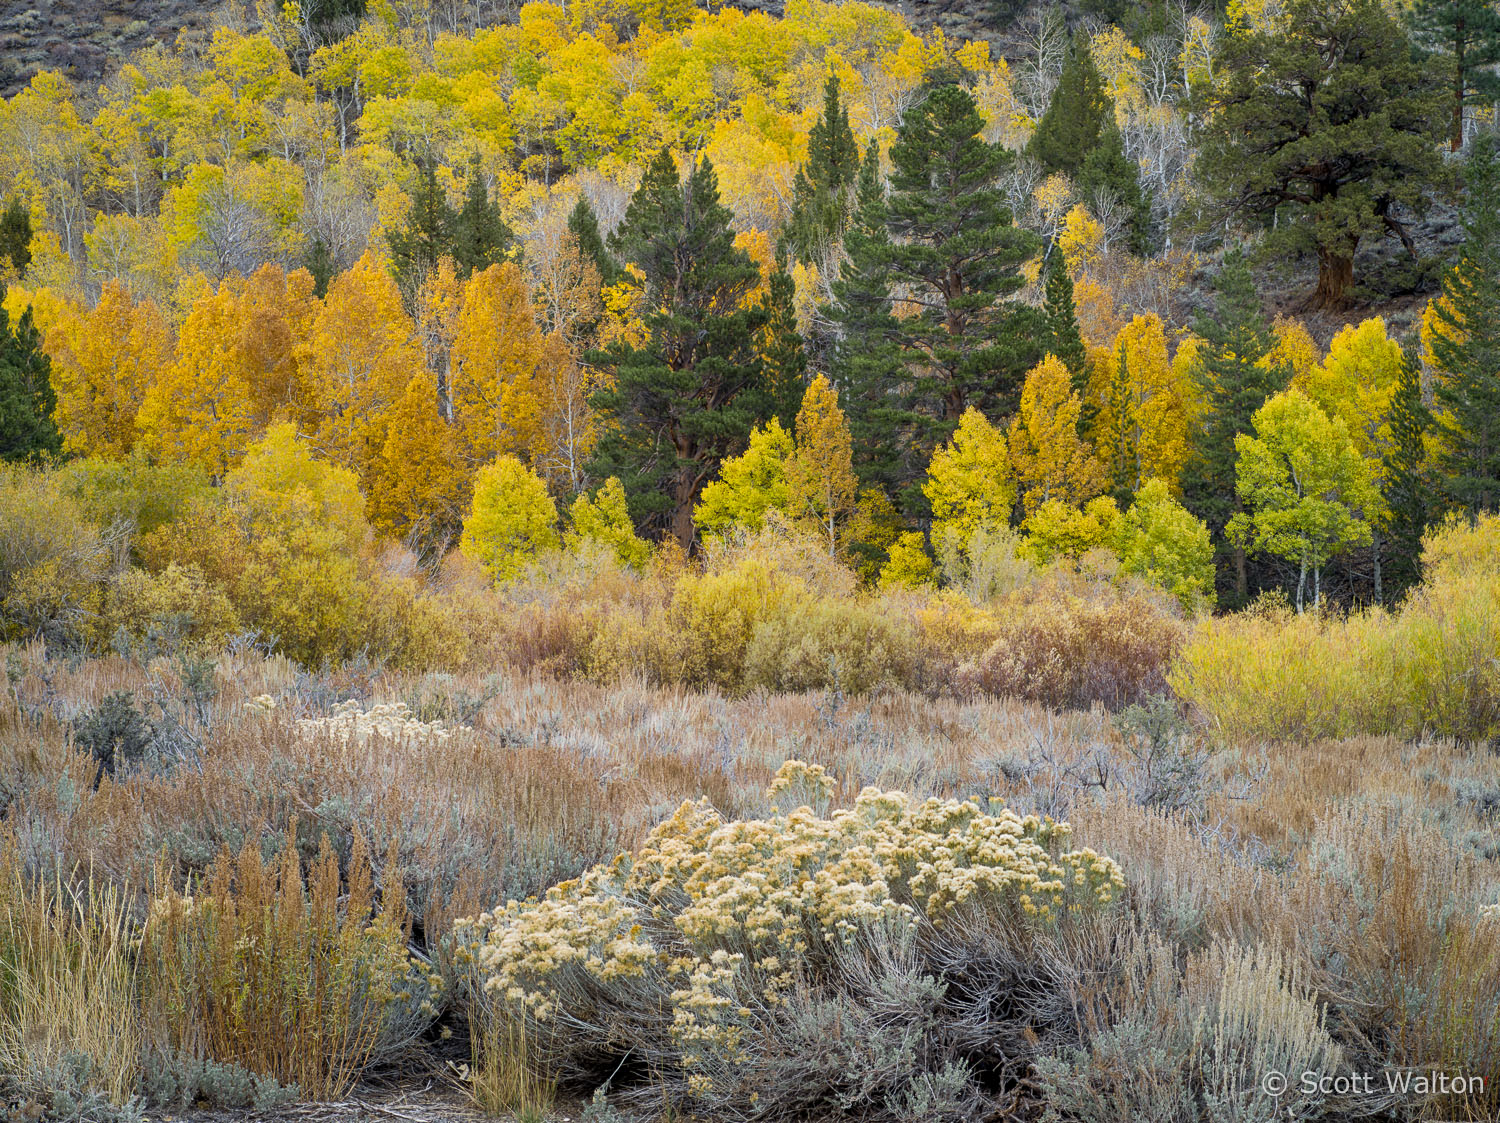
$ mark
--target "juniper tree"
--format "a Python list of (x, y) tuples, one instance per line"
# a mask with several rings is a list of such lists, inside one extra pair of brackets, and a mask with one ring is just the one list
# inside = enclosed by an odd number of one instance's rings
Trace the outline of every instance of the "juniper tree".
[(621, 342), (589, 358), (609, 374), (609, 385), (593, 396), (604, 432), (589, 470), (598, 478), (619, 477), (628, 493), (632, 515), (643, 529), (676, 536), (685, 548), (693, 541), (693, 507), (723, 458), (743, 451), (754, 426), (771, 414), (763, 364), (755, 349), (756, 335), (766, 319), (762, 307), (745, 307), (745, 297), (759, 283), (758, 267), (733, 241), (730, 212), (720, 201), (715, 173), (706, 157), (695, 164), (684, 181), (669, 150), (663, 149), (651, 162), (611, 243), (615, 255), (641, 270), (646, 296), (645, 341), (637, 347)]
[(1284, 18), (1275, 28), (1238, 32), (1226, 38), (1220, 74), (1204, 107), (1196, 168), (1203, 186), (1224, 212), (1263, 222), (1274, 229), (1273, 238), (1286, 248), (1316, 251), (1320, 269), (1314, 301), (1320, 307), (1342, 307), (1352, 281), (1355, 249), (1370, 237), (1394, 234), (1413, 255), (1416, 249), (1401, 214), (1420, 211), (1433, 184), (1442, 178), (1443, 163), (1438, 151), (1440, 98), (1425, 67), (1413, 57), (1407, 37), (1378, 0), (1329, 4), (1322, 0), (1289, 0)]
[(1457, 266), (1442, 279), (1442, 299), (1435, 302), (1431, 349), (1440, 374), (1434, 391), (1439, 439), (1436, 468), (1438, 486), (1446, 503), (1474, 514), (1500, 510), (1500, 160), (1492, 136), (1476, 140), (1465, 169), (1466, 191), (1462, 222), (1465, 238)]

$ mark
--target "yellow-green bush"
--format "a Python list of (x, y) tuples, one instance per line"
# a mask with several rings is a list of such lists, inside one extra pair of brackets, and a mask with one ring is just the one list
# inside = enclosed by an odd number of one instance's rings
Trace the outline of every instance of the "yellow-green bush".
[(191, 564), (185, 566), (172, 562), (159, 573), (132, 568), (117, 574), (108, 583), (104, 627), (112, 635), (120, 628), (134, 641), (141, 641), (153, 632), (205, 649), (218, 650), (238, 627), (238, 617), (223, 590), (209, 583), (201, 571)]
[(1283, 608), (1203, 621), (1179, 654), (1168, 678), (1179, 695), (1210, 716), (1228, 737), (1240, 738), (1306, 739), (1369, 733), (1418, 737), (1430, 733), (1470, 742), (1500, 736), (1500, 518), (1486, 515), (1474, 524), (1452, 522), (1432, 533), (1424, 544), (1424, 581), (1394, 613), (1372, 609), (1342, 618), (1309, 613), (1298, 615)]

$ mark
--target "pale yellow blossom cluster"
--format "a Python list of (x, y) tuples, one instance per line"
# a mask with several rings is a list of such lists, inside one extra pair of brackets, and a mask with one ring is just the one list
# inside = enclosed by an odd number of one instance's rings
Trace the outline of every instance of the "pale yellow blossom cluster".
[(441, 742), (457, 732), (468, 731), (466, 726), (449, 728), (442, 721), (424, 722), (413, 716), (405, 703), (382, 703), (364, 711), (357, 700), (351, 699), (335, 705), (329, 717), (299, 720), (298, 727), (309, 735), (327, 734), (357, 743), (363, 743), (375, 737), (407, 742)]
[(712, 1073), (725, 1062), (734, 1064), (742, 1058), (746, 1024), (753, 1011), (740, 1005), (737, 996), (744, 956), (717, 948), (708, 959), (693, 966), (687, 987), (671, 992), (673, 1011), (672, 1037), (680, 1051), (684, 1067), (689, 1070), (689, 1087), (697, 1094), (705, 1094), (712, 1086)]
[(277, 703), (271, 695), (262, 693), (243, 704), (245, 709), (255, 713), (268, 713), (276, 709)]
[[(705, 801), (686, 803), (653, 830), (639, 850), (553, 889), (543, 899), (511, 904), (465, 924), (488, 990), (544, 1020), (588, 988), (649, 976), (687, 978), (671, 995), (675, 1032), (685, 1056), (732, 1051), (735, 1018), (742, 1012), (737, 993), (774, 1005), (793, 980), (795, 967), (879, 924), (918, 930), (924, 921), (938, 928), (959, 908), (978, 908), (1038, 922), (1056, 920), (1064, 911), (1109, 903), (1125, 884), (1117, 863), (1088, 849), (1068, 850), (1068, 825), (972, 801), (924, 799), (868, 788), (847, 808), (822, 817), (806, 806), (765, 819), (724, 821)], [(788, 761), (767, 793), (833, 790), (823, 770)]]
[(1481, 906), (1479, 914), (1482, 919), (1487, 919), (1500, 921), (1500, 902), (1484, 906)]
[(799, 761), (788, 761), (778, 770), (767, 791), (768, 797), (778, 803), (789, 797), (802, 805), (815, 808), (827, 806), (834, 796), (835, 785), (824, 766), (816, 764), (809, 765)]

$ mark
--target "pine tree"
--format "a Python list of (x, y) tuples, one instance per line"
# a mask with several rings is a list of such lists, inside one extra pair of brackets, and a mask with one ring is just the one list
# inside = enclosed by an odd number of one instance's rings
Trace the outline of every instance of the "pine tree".
[(435, 168), (429, 159), (418, 163), (416, 183), (405, 225), (387, 235), (393, 268), (402, 294), (410, 305), (428, 273), (435, 268), (439, 257), (451, 253), (456, 216), (436, 178)]
[(598, 218), (585, 196), (580, 196), (568, 219), (568, 230), (577, 241), (580, 254), (598, 270), (601, 286), (608, 287), (619, 279), (620, 265), (609, 252), (601, 233)]
[(845, 238), (846, 260), (832, 286), (833, 302), (822, 311), (834, 335), (828, 346), (829, 369), (834, 382), (841, 390), (853, 439), (855, 469), (862, 486), (892, 491), (926, 468), (904, 456), (904, 432), (910, 417), (900, 402), (906, 374), (896, 339), (898, 323), (892, 312), (889, 276), (890, 242), (886, 227), (885, 195), (880, 176), (878, 143), (871, 138), (858, 177), (855, 211)]
[(1500, 510), (1500, 158), (1492, 136), (1477, 139), (1465, 169), (1466, 193), (1462, 221), (1465, 239), (1457, 266), (1443, 278), (1443, 299), (1434, 302), (1431, 349), (1440, 373), (1435, 390), (1437, 425), (1441, 438), (1437, 459), (1438, 485), (1448, 504), (1473, 514)]
[(1113, 122), (1113, 106), (1103, 79), (1093, 59), (1085, 34), (1081, 30), (1069, 45), (1057, 87), (1028, 145), (1027, 152), (1049, 173), (1061, 172), (1071, 177), (1077, 176), (1086, 158), (1098, 145), (1107, 125)]
[(1418, 46), (1445, 56), (1449, 94), (1449, 146), (1455, 153), (1463, 147), (1464, 108), (1474, 102), (1491, 102), (1500, 96), (1500, 78), (1493, 70), (1500, 61), (1500, 13), (1491, 0), (1415, 0), (1408, 13)]
[(778, 253), (776, 267), (768, 279), (768, 291), (763, 301), (766, 318), (760, 333), (760, 352), (765, 365), (767, 385), (773, 414), (789, 429), (793, 424), (808, 386), (806, 357), (803, 339), (798, 329), (795, 301), (795, 282), (788, 270), (784, 253)]
[(1275, 27), (1226, 36), (1219, 81), (1213, 82), (1195, 167), (1207, 192), (1225, 212), (1259, 220), (1272, 229), (1272, 240), (1295, 250), (1316, 250), (1320, 264), (1315, 303), (1324, 308), (1342, 308), (1353, 280), (1354, 255), (1363, 240), (1390, 234), (1399, 237), (1414, 258), (1415, 246), (1400, 216), (1403, 211), (1421, 212), (1444, 169), (1435, 141), (1440, 138), (1440, 96), (1400, 28), (1378, 0), (1329, 4), (1322, 0), (1290, 0)]
[(830, 74), (825, 84), (823, 114), (809, 132), (807, 160), (795, 176), (793, 202), (784, 237), (794, 259), (806, 263), (816, 263), (822, 251), (843, 238), (853, 207), (852, 190), (860, 168), (860, 153), (850, 126), (847, 109), (840, 103), (838, 75)]
[(32, 311), (28, 306), (12, 329), (7, 312), (0, 306), (0, 461), (23, 461), (60, 454), (62, 447), (62, 438), (55, 421), (56, 397), (52, 386), (50, 362), (41, 345), (41, 337), (32, 321)]
[(29, 211), (18, 197), (11, 197), (0, 217), (0, 262), (8, 262), (16, 278), (22, 278), (32, 259), (30, 248), (33, 232)]
[(1249, 593), (1244, 550), (1224, 538), (1224, 528), (1243, 508), (1233, 483), (1236, 458), (1235, 437), (1252, 430), (1254, 415), (1266, 400), (1284, 386), (1288, 377), (1283, 367), (1263, 362), (1276, 340), (1263, 316), (1248, 265), (1239, 253), (1227, 254), (1216, 284), (1217, 298), (1213, 315), (1200, 317), (1194, 328), (1203, 341), (1199, 356), (1199, 398), (1206, 412), (1182, 475), (1186, 506), (1211, 527), (1219, 556), (1220, 601), (1234, 607), (1243, 604)]
[(319, 234), (314, 234), (305, 253), (303, 263), (311, 275), (314, 283), (313, 292), (320, 299), (326, 297), (328, 286), (337, 270), (330, 248), (326, 240)]
[(1036, 236), (1015, 226), (997, 179), (1009, 163), (1009, 153), (979, 136), (984, 123), (970, 94), (957, 85), (937, 85), (904, 116), (891, 152), (893, 171), (886, 215), (892, 238), (890, 279), (907, 287), (917, 313), (898, 322), (911, 385), (907, 406), (925, 418), (918, 440), (925, 451), (944, 441), (970, 406), (1001, 419), (1015, 413), (1026, 372), (1041, 358), (1042, 316), (1037, 309), (1006, 300), (1025, 284), (1019, 268), (1040, 248)]
[(734, 246), (730, 212), (720, 201), (715, 173), (706, 158), (696, 163), (683, 183), (669, 149), (663, 149), (651, 162), (612, 244), (616, 255), (640, 269), (645, 286), (647, 340), (640, 346), (619, 343), (590, 359), (611, 374), (611, 384), (593, 397), (604, 430), (591, 471), (596, 477), (618, 476), (630, 495), (632, 514), (644, 528), (674, 535), (685, 548), (693, 542), (693, 506), (723, 458), (743, 451), (754, 426), (769, 416), (771, 407), (763, 365), (755, 350), (755, 336), (766, 318), (763, 308), (744, 306), (744, 297), (757, 286), (760, 272), (747, 255)]
[(451, 234), (451, 251), (457, 265), (459, 280), (465, 279), (474, 272), (483, 270), (506, 259), (515, 237), (502, 218), (498, 205), (490, 200), (478, 154), (472, 156), (464, 202), (452, 221)]
[(1125, 155), (1122, 135), (1111, 114), (1101, 129), (1098, 142), (1083, 160), (1075, 181), (1075, 190), (1091, 207), (1101, 193), (1111, 196), (1129, 215), (1130, 244), (1133, 251), (1143, 255), (1150, 250), (1150, 207), (1140, 183), (1139, 166)]
[(1432, 426), (1432, 417), (1423, 400), (1420, 362), (1413, 354), (1405, 353), (1388, 413), (1390, 442), (1383, 458), (1382, 471), (1386, 509), (1384, 532), (1389, 548), (1389, 562), (1386, 568), (1393, 595), (1398, 596), (1420, 580), (1420, 556), (1423, 536), (1429, 523), (1431, 511), (1431, 488), (1428, 476), (1426, 436)]

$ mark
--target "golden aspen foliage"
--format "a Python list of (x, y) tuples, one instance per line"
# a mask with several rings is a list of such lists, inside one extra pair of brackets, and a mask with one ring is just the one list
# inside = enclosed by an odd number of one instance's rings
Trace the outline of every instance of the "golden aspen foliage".
[(423, 279), (415, 298), (414, 319), (417, 339), (424, 355), (427, 370), (433, 373), (442, 414), (445, 419), (452, 419), (452, 351), (462, 299), (462, 284), (457, 276), (455, 262), (451, 256), (443, 255)]
[(751, 432), (746, 452), (721, 462), (719, 478), (707, 484), (693, 513), (693, 521), (702, 531), (717, 532), (735, 525), (758, 531), (764, 524), (766, 513), (771, 510), (786, 510), (793, 500), (788, 468), (796, 453), (794, 439), (773, 417), (769, 422)]
[(437, 389), (427, 372), (418, 372), (389, 411), (385, 443), (373, 465), (367, 484), (369, 519), (377, 531), (406, 542), (440, 548), (446, 545), (458, 531), (468, 497), (469, 479), (450, 426), (442, 419)]
[(503, 581), (513, 577), (540, 552), (558, 545), (556, 529), (557, 510), (544, 482), (514, 456), (502, 455), (480, 470), (475, 477), (471, 510), (463, 525), (460, 547), (464, 555), (479, 564), (492, 581)]
[(353, 267), (333, 280), (298, 352), (298, 379), (295, 414), (313, 449), (331, 463), (354, 471), (367, 480), (386, 441), (387, 411), (405, 389), (414, 371), (421, 367), (421, 355), (394, 280), (368, 252)]
[(1189, 427), (1192, 389), (1183, 369), (1170, 361), (1163, 322), (1155, 313), (1137, 316), (1117, 335), (1113, 348), (1096, 362), (1090, 391), (1100, 406), (1094, 429), (1100, 455), (1118, 493), (1125, 494), (1138, 490), (1148, 478), (1159, 477), (1175, 487), (1189, 453)]
[(464, 285), (451, 351), (453, 419), (466, 461), (473, 466), (488, 463), (501, 454), (524, 455), (529, 452), (528, 442), (537, 424), (538, 405), (532, 382), (543, 360), (544, 342), (536, 324), (531, 299), (519, 267), (507, 261), (474, 274)]
[(172, 360), (172, 345), (168, 325), (156, 305), (148, 301), (135, 302), (124, 285), (112, 281), (106, 283), (93, 309), (66, 308), (47, 332), (45, 345), (52, 362), (52, 378), (57, 397), (56, 419), (68, 451), (107, 457), (127, 456), (136, 442), (136, 417), (152, 383)]
[(590, 400), (604, 380), (601, 370), (581, 363), (562, 335), (554, 334), (544, 338), (534, 375), (517, 383), (508, 400), (517, 443), (534, 470), (558, 490), (577, 493), (585, 484), (587, 464), (599, 436), (599, 422)]
[(598, 543), (610, 549), (619, 562), (639, 570), (651, 558), (651, 545), (636, 534), (630, 515), (623, 486), (617, 477), (609, 477), (592, 496), (582, 493), (576, 496), (570, 510), (571, 524), (565, 536), (565, 544), (571, 550), (586, 542)]
[(795, 517), (809, 520), (827, 540), (830, 554), (837, 551), (840, 526), (854, 509), (858, 485), (852, 462), (852, 439), (845, 415), (838, 403), (838, 395), (826, 377), (820, 374), (807, 387), (795, 423), (796, 452), (787, 467), (790, 508)]
[(934, 537), (953, 535), (962, 547), (981, 526), (1007, 524), (1016, 500), (1016, 485), (1004, 435), (976, 409), (970, 406), (962, 416), (950, 442), (933, 453), (923, 491), (932, 506)]
[(241, 622), (275, 641), (288, 656), (309, 665), (352, 655), (350, 630), (360, 602), (359, 558), (370, 536), (355, 474), (317, 459), (290, 422), (273, 425), (227, 476), (215, 498), (198, 502), (178, 521), (161, 527), (143, 540), (142, 551), (150, 568), (163, 571), (171, 562), (196, 567), (212, 584), (225, 590)]
[(242, 328), (240, 303), (227, 281), (218, 290), (196, 302), (179, 332), (175, 359), (148, 390), (136, 420), (142, 444), (150, 455), (169, 462), (193, 464), (219, 478), (240, 461), (249, 445), (259, 436), (258, 418), (245, 357), (240, 345)]
[(1092, 446), (1078, 435), (1081, 404), (1071, 385), (1070, 373), (1059, 359), (1050, 354), (1028, 374), (1022, 392), (1019, 410), (1010, 427), (1010, 458), (1025, 509), (1030, 512), (1052, 499), (1077, 505), (1099, 494), (1104, 488), (1105, 474)]
[(1378, 316), (1354, 325), (1347, 325), (1334, 336), (1324, 361), (1294, 381), (1329, 417), (1343, 420), (1358, 451), (1377, 469), (1390, 438), (1388, 416), (1403, 360), (1400, 344), (1388, 336), (1384, 320)]
[(1077, 560), (1093, 549), (1111, 547), (1120, 513), (1112, 496), (1094, 497), (1081, 507), (1059, 499), (1047, 499), (1028, 515), (1021, 526), (1026, 536), (1019, 551), (1023, 556), (1039, 564), (1045, 564), (1060, 559)]
[(916, 588), (933, 583), (934, 566), (921, 532), (903, 532), (889, 548), (887, 561), (880, 571), (879, 584), (881, 588)]
[(1280, 367), (1287, 371), (1289, 378), (1293, 381), (1304, 378), (1319, 365), (1322, 357), (1320, 350), (1302, 321), (1278, 315), (1273, 325), (1275, 343), (1261, 362), (1268, 367)]

